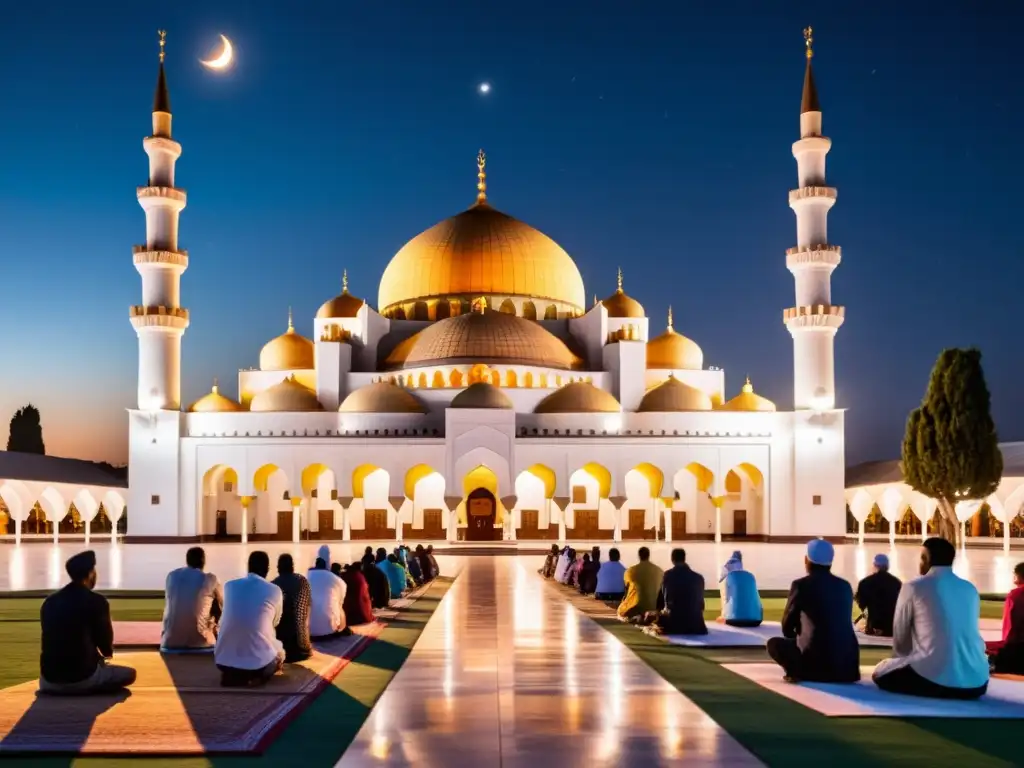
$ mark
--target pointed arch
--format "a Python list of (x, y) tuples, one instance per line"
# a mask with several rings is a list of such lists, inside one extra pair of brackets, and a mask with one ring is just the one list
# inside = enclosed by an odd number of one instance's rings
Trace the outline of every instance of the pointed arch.
[(301, 485), (303, 496), (307, 497), (311, 496), (313, 490), (317, 489), (320, 477), (325, 473), (331, 471), (327, 466), (321, 463), (313, 463), (304, 468), (301, 473)]
[[(417, 484), (424, 479), (431, 476), (440, 474), (432, 467), (426, 464), (418, 464), (409, 469), (405, 475), (403, 488), (405, 496), (410, 499), (415, 499), (416, 488)], [(442, 487), (443, 485), (443, 476), (441, 476)]]
[(664, 485), (664, 474), (659, 468), (650, 463), (644, 462), (633, 467), (627, 474), (635, 472), (642, 476), (646, 482), (651, 498), (657, 498), (661, 496)]
[(692, 462), (684, 468), (696, 477), (697, 490), (702, 493), (708, 493), (714, 482), (714, 475), (710, 469), (698, 462)]
[[(73, 503), (84, 520), (92, 520), (96, 515), (98, 511), (99, 503), (88, 489), (82, 488), (74, 495)], [(66, 504), (59, 517), (51, 517), (50, 519), (55, 523), (59, 522), (69, 509)], [(58, 493), (55, 498), (61, 498)], [(47, 510), (48, 515), (49, 517), (49, 510)]]
[(428, 387), (428, 380), (427, 376), (425, 372), (422, 372), (419, 374), (417, 387), (423, 389)]
[[(56, 524), (61, 522), (69, 510), (70, 500), (65, 500), (61, 493), (51, 486), (47, 486), (38, 497), (37, 502), (44, 511), (47, 520)], [(80, 509), (81, 514), (88, 519), (95, 513), (96, 504), (89, 491), (83, 488), (78, 495), (86, 494), (93, 504), (90, 509)]]
[(463, 385), (463, 374), (457, 369), (453, 369), (450, 374), (449, 381), (451, 388), (461, 388)]
[(509, 299), (505, 299), (500, 305), (499, 312), (506, 314), (515, 315), (516, 313), (516, 309), (514, 303)]
[(352, 494), (354, 498), (364, 498), (364, 486), (367, 477), (381, 468), (371, 464), (358, 465), (353, 471), (352, 476)]
[(253, 484), (256, 491), (264, 492), (268, 491), (269, 482), (272, 475), (280, 471), (287, 481), (287, 477), (281, 468), (274, 464), (268, 463), (258, 468), (255, 472), (253, 478)]
[(496, 473), (485, 465), (480, 464), (465, 475), (463, 479), (463, 487), (464, 497), (469, 495), (473, 491), (479, 489), (483, 489), (488, 491), (497, 498), (498, 496), (498, 479)]
[(523, 317), (526, 319), (536, 321), (537, 319), (537, 311), (535, 303), (532, 301), (526, 301), (523, 305)]
[(436, 370), (433, 375), (431, 387), (441, 389), (445, 388), (445, 380), (443, 372), (440, 370)]
[(611, 490), (611, 474), (609, 470), (599, 463), (593, 462), (588, 462), (579, 469), (589, 475), (597, 481), (599, 494), (599, 498), (608, 498)]
[(509, 369), (506, 373), (506, 382), (505, 386), (509, 388), (514, 388), (518, 386), (517, 381), (517, 375), (515, 370)]
[(539, 479), (544, 484), (544, 489), (545, 497), (549, 499), (554, 497), (556, 490), (556, 473), (549, 467), (542, 464), (533, 464), (525, 470), (525, 471)]
[(534, 384), (534, 379), (532, 371), (527, 371), (524, 377), (523, 387), (528, 388), (533, 388)]
[(727, 494), (738, 494), (742, 492), (742, 480), (735, 470), (731, 469), (726, 473), (725, 484), (725, 490)]

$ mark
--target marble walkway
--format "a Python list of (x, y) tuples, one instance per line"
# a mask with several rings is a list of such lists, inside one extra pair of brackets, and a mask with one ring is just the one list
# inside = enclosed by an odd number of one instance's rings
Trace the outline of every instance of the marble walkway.
[(523, 766), (533, 768), (583, 766), (743, 766), (761, 764), (692, 702), (637, 659), (625, 646), (547, 587), (521, 558), (475, 558), (463, 559), (462, 572), (425, 629), (411, 655), (379, 701), (338, 766)]

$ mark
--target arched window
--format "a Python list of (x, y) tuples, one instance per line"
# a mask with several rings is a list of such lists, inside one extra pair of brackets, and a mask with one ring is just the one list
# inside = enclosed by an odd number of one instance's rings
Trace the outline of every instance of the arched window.
[(516, 309), (514, 304), (510, 299), (506, 299), (500, 304), (499, 311), (502, 313), (514, 315), (516, 314)]
[(438, 320), (449, 318), (452, 314), (450, 302), (446, 299), (442, 299), (437, 304), (435, 308), (435, 318)]
[(556, 306), (552, 304), (547, 307), (545, 310), (544, 320), (558, 320), (558, 311)]
[(445, 388), (445, 381), (443, 372), (439, 370), (434, 372), (432, 384), (431, 386), (434, 388)]
[(412, 313), (413, 319), (422, 321), (429, 320), (429, 311), (427, 303), (424, 301), (419, 301), (414, 304)]
[(537, 317), (537, 310), (535, 305), (532, 301), (528, 301), (523, 304), (523, 318), (536, 321)]
[(461, 388), (463, 385), (463, 376), (461, 372), (454, 368), (451, 372), (449, 379), (450, 385), (453, 388)]
[(534, 384), (533, 376), (532, 372), (527, 372), (524, 378), (524, 382), (523, 386), (527, 388), (532, 388)]
[(538, 379), (539, 377), (539, 382), (538, 386), (541, 388), (548, 388), (548, 377), (546, 373), (540, 373)]
[(506, 372), (506, 387), (513, 388), (518, 386), (517, 379), (517, 375), (515, 371), (511, 369)]
[(501, 382), (500, 372), (496, 370), (491, 370), (491, 383), (495, 386), (500, 386)]
[(428, 384), (427, 376), (425, 372), (420, 372), (418, 380), (418, 388), (427, 388)]

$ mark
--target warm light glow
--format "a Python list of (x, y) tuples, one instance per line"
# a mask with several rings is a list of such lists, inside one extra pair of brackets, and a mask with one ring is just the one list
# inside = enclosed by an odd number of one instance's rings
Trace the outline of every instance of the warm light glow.
[(221, 34), (220, 37), (222, 45), (221, 51), (215, 58), (208, 60), (200, 60), (201, 64), (211, 70), (223, 70), (229, 67), (233, 60), (233, 47), (231, 42), (225, 35)]

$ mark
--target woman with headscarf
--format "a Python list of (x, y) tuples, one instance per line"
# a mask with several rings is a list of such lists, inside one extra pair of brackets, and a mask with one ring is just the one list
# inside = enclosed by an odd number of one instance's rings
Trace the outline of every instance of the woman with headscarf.
[(582, 563), (580, 557), (575, 549), (569, 549), (569, 567), (567, 568), (563, 578), (563, 583), (569, 586), (576, 586), (576, 579)]
[(589, 554), (583, 554), (583, 561), (577, 578), (580, 594), (589, 595), (595, 593), (597, 585), (598, 574), (600, 567), (600, 562), (596, 560)]
[(369, 588), (372, 608), (384, 609), (388, 607), (390, 599), (390, 587), (387, 576), (377, 565), (372, 554), (368, 554), (363, 556), (361, 572)]
[(343, 606), (347, 625), (352, 626), (369, 623), (374, 620), (372, 605), (368, 584), (362, 572), (362, 565), (358, 561), (349, 565), (342, 571), (341, 576), (347, 586)]
[(565, 575), (571, 563), (570, 556), (571, 549), (567, 544), (562, 550), (557, 562), (554, 573), (554, 581), (561, 583), (565, 583)]
[(731, 626), (746, 627), (760, 626), (763, 619), (763, 608), (753, 574), (744, 569), (741, 551), (735, 551), (722, 568), (720, 576), (720, 588), (722, 612), (717, 621)]

